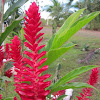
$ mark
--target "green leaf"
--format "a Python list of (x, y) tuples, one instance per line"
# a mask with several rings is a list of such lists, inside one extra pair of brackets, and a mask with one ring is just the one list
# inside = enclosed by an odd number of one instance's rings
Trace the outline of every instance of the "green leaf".
[(2, 33), (1, 32), (0, 41), (0, 46), (9, 34), (20, 22), (23, 18), (22, 19), (16, 20), (14, 22), (13, 21), (11, 25), (7, 27), (5, 31)]
[[(78, 19), (78, 18), (85, 9), (80, 9), (80, 10), (78, 10), (77, 12), (74, 13), (70, 16), (67, 18), (67, 20), (65, 21), (64, 25), (59, 29), (59, 31), (57, 32), (57, 36), (59, 34), (59, 37), (65, 33), (63, 31), (66, 31), (69, 30), (70, 26), (72, 26), (73, 23), (76, 22), (77, 19)], [(63, 33), (62, 32), (63, 32)], [(61, 34), (62, 33), (62, 34)]]
[(25, 40), (24, 33), (23, 27), (22, 29), (21, 27), (20, 36), (21, 40)]
[(15, 34), (13, 35), (18, 35), (17, 32), (12, 31), (11, 33)]
[(47, 58), (47, 61), (42, 65), (49, 65), (62, 55), (76, 44), (70, 43), (72, 44), (67, 44), (66, 47), (62, 47), (57, 49), (55, 49), (48, 51), (49, 52), (45, 55), (47, 56), (43, 56)]
[(45, 51), (47, 51), (47, 53), (50, 49), (52, 45), (53, 41), (55, 37), (55, 34), (54, 34), (47, 43), (45, 47)]
[(58, 48), (56, 47), (55, 46), (56, 40), (62, 35), (69, 30), (70, 27), (77, 19), (84, 10), (85, 9), (82, 9), (74, 13), (69, 17), (67, 19), (60, 29), (57, 31), (55, 38), (53, 42), (52, 48), (50, 49)]
[(4, 71), (4, 72), (8, 70), (12, 67), (13, 67), (13, 62), (10, 62), (5, 66)]
[(98, 90), (96, 88), (91, 85), (87, 84), (88, 83), (76, 82), (72, 82), (74, 83), (69, 83), (63, 86), (59, 86), (56, 88), (51, 89), (51, 93), (61, 90), (70, 89), (70, 88), (73, 89), (79, 88), (83, 88), (87, 87), (88, 88), (92, 88), (96, 90)]
[(52, 45), (55, 35), (56, 34), (54, 34), (47, 43), (45, 47), (39, 50), (38, 53), (41, 53), (43, 51), (47, 51), (47, 53), (50, 49)]
[(57, 100), (61, 100), (68, 95), (62, 95), (58, 97)]
[(51, 99), (51, 93), (49, 93), (46, 97), (49, 99)]
[(13, 12), (24, 4), (26, 4), (24, 3), (28, 0), (19, 0), (14, 4), (5, 12), (4, 17), (4, 22), (8, 17), (8, 16), (12, 14)]
[(13, 80), (5, 76), (4, 76), (0, 78), (2, 78), (2, 80), (6, 81), (4, 80), (8, 81), (12, 81)]
[[(60, 47), (62, 45), (70, 38), (78, 31), (84, 26), (88, 23), (98, 15), (100, 14), (100, 12), (98, 11), (96, 12), (94, 12), (80, 19), (74, 23), (73, 24), (69, 29), (69, 30), (66, 29), (62, 31), (60, 36), (58, 38), (57, 34), (56, 37), (53, 42), (53, 44), (51, 48), (52, 49)], [(64, 25), (66, 25), (65, 23)]]
[(79, 76), (77, 75), (83, 74), (81, 73), (87, 72), (87, 71), (97, 67), (99, 66), (92, 65), (88, 65), (90, 66), (85, 66), (78, 68), (77, 68), (73, 70), (68, 73), (57, 82), (54, 84), (52, 88), (55, 88), (61, 85), (63, 85), (72, 80), (76, 78), (77, 77)]

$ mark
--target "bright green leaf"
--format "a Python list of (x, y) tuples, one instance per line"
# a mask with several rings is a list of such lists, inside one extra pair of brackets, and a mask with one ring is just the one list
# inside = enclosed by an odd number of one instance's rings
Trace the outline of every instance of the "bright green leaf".
[(51, 99), (51, 93), (49, 93), (46, 97), (49, 99)]
[[(65, 22), (64, 25), (59, 29), (59, 31), (57, 32), (57, 36), (59, 34), (59, 37), (64, 34), (64, 31), (66, 31), (69, 30), (69, 28), (72, 26), (72, 24), (75, 23), (78, 18), (85, 9), (80, 9), (80, 10), (78, 10), (77, 12), (74, 13), (72, 15), (67, 18), (67, 20)], [(63, 32), (63, 33), (62, 33)], [(61, 33), (62, 33), (62, 34)]]
[(55, 35), (53, 35), (47, 43), (45, 47), (39, 50), (38, 53), (42, 52), (43, 51), (47, 51), (47, 53), (50, 49), (52, 45)]
[(26, 4), (24, 3), (28, 0), (19, 0), (14, 4), (5, 12), (4, 17), (4, 22), (8, 17), (8, 16), (12, 14), (13, 12), (24, 4)]
[(18, 35), (18, 33), (13, 31), (11, 33), (15, 34), (13, 35)]
[(20, 22), (23, 18), (22, 19), (16, 20), (14, 22), (13, 21), (11, 25), (7, 27), (5, 31), (2, 33), (1, 32), (0, 41), (0, 46), (2, 44), (5, 39), (9, 34)]
[(55, 34), (54, 34), (47, 43), (45, 47), (45, 51), (47, 51), (47, 53), (50, 49), (52, 45), (53, 41), (55, 37)]
[(45, 57), (47, 58), (47, 61), (42, 65), (49, 65), (62, 55), (76, 44), (71, 43), (69, 46), (69, 44), (65, 47), (60, 47), (62, 48), (55, 49), (48, 51), (48, 52)]
[(99, 66), (92, 65), (88, 65), (90, 66), (85, 66), (77, 68), (73, 70), (68, 73), (57, 82), (54, 84), (52, 88), (55, 88), (61, 85), (63, 85), (70, 81), (74, 79), (79, 75), (85, 72), (87, 72), (87, 71), (97, 67)]
[(25, 40), (24, 33), (23, 27), (22, 29), (21, 27), (20, 36), (21, 40)]
[(51, 89), (51, 93), (61, 90), (70, 89), (70, 88), (73, 89), (79, 88), (83, 88), (87, 87), (88, 88), (92, 88), (96, 90), (98, 90), (96, 88), (86, 83), (78, 82), (72, 82), (74, 83), (69, 83), (63, 86), (59, 86), (56, 88)]
[(74, 13), (70, 16), (69, 16), (65, 22), (62, 26), (57, 32), (55, 38), (53, 42), (52, 48), (51, 49), (57, 48), (55, 46), (56, 41), (60, 36), (61, 35), (62, 35), (69, 30), (70, 27), (77, 19), (84, 10), (85, 9), (82, 9)]
[(56, 35), (57, 38), (54, 39), (53, 44), (51, 48), (52, 49), (60, 47), (62, 45), (71, 37), (84, 26), (97, 16), (99, 13), (100, 15), (100, 12), (98, 11), (96, 12), (94, 12), (88, 15), (87, 15), (84, 17), (80, 19), (74, 23), (73, 24), (69, 29), (70, 30), (66, 30), (66, 29), (63, 31), (62, 31), (60, 36), (59, 37)]

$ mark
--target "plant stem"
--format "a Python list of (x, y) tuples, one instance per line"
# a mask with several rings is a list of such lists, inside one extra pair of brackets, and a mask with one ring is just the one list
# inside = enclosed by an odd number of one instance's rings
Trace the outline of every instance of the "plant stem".
[(1, 29), (0, 36), (1, 36), (3, 23), (3, 19), (4, 7), (4, 3), (2, 3), (2, 10), (1, 21)]

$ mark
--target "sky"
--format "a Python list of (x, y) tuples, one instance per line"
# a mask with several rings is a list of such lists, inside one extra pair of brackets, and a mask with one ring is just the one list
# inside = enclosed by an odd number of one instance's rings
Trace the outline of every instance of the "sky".
[[(51, 5), (53, 3), (49, 0), (38, 0), (41, 7), (42, 6), (43, 7), (47, 5)], [(41, 18), (47, 19), (51, 18), (50, 15), (50, 13), (45, 11), (42, 11), (41, 14)], [(32, 4), (30, 3), (36, 0), (30, 0), (20, 8), (24, 9), (22, 10), (24, 11), (28, 9), (30, 4)], [(65, 3), (66, 3), (70, 0), (57, 0), (62, 3), (62, 2)], [(73, 4), (74, 3), (77, 1), (80, 1), (78, 0), (74, 0)], [(7, 4), (6, 7), (5, 8), (7, 8)], [(4, 10), (6, 11), (7, 9)]]

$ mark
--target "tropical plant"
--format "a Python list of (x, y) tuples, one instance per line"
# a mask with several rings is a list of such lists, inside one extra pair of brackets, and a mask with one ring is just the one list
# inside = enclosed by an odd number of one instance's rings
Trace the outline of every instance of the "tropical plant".
[[(27, 0), (17, 0), (16, 3), (14, 3), (11, 7), (10, 6), (4, 14), (4, 10), (5, 0), (2, 0), (0, 4), (1, 6), (2, 4), (2, 10), (0, 10), (1, 18), (1, 22), (0, 26), (1, 24), (0, 29), (0, 46), (2, 44), (5, 39), (14, 28), (18, 25), (19, 25), (20, 21), (24, 18), (21, 16), (19, 17), (12, 22), (5, 30), (6, 31), (3, 31), (2, 26), (3, 26), (3, 22), (6, 21), (7, 18), (15, 11), (24, 4)], [(8, 0), (6, 0), (6, 3), (10, 1)]]
[[(79, 94), (82, 96), (75, 96), (79, 99), (77, 100), (90, 100), (88, 97), (92, 96), (92, 93), (93, 89), (89, 88), (84, 88), (82, 91), (84, 92)], [(92, 68), (92, 73), (91, 73), (89, 81), (87, 83), (93, 86), (97, 83), (98, 79), (98, 70), (99, 69), (95, 68), (93, 70)]]
[[(25, 50), (23, 54), (27, 55), (29, 57), (23, 57), (21, 53), (21, 42), (18, 37), (19, 36), (14, 36), (13, 40), (12, 38), (12, 43), (8, 44), (7, 47), (10, 46), (10, 49), (6, 49), (6, 50), (8, 53), (8, 55), (10, 51), (10, 56), (12, 59), (14, 67), (15, 65), (15, 70), (17, 73), (18, 74), (14, 75), (14, 80), (15, 84), (13, 85), (17, 88), (15, 90), (19, 95), (22, 100), (46, 100), (46, 97), (50, 99), (51, 99), (51, 94), (55, 92), (71, 88), (73, 89), (86, 87), (88, 88), (92, 88), (96, 89), (90, 84), (79, 82), (75, 82), (67, 83), (70, 81), (76, 78), (81, 74), (85, 72), (94, 68), (99, 67), (94, 65), (80, 67), (75, 69), (71, 71), (61, 78), (54, 84), (50, 84), (52, 83), (49, 81), (43, 81), (51, 76), (49, 75), (51, 74), (44, 74), (43, 76), (43, 72), (47, 70), (49, 65), (51, 64), (62, 55), (74, 46), (76, 44), (71, 43), (67, 43), (67, 45), (62, 45), (70, 38), (79, 30), (85, 25), (98, 15), (100, 14), (100, 11), (94, 12), (81, 18), (79, 18), (79, 17), (84, 10), (85, 9), (82, 9), (76, 12), (69, 17), (65, 22), (62, 27), (58, 30), (56, 34), (53, 35), (46, 45), (40, 45), (38, 44), (42, 41), (43, 37), (40, 37), (45, 33), (39, 33), (39, 31), (43, 28), (39, 26), (41, 25), (40, 18), (39, 9), (35, 2), (33, 2), (30, 6), (28, 10), (26, 13), (27, 17), (23, 17), (25, 18), (25, 26), (24, 30), (25, 32), (24, 37), (26, 38), (27, 42), (24, 42), (24, 44), (28, 49)], [(0, 68), (1, 76), (1, 82), (7, 81), (5, 80), (7, 79), (2, 76), (4, 76), (2, 72), (2, 71), (4, 68), (3, 66), (4, 52), (2, 49), (2, 45), (0, 48), (0, 54), (2, 55), (0, 59), (1, 64)], [(9, 100), (13, 99), (13, 97), (11, 98), (4, 99), (6, 100), (8, 99)], [(14, 100), (17, 100), (16, 96), (15, 98), (14, 96)]]
[(60, 27), (64, 22), (73, 12), (72, 12), (69, 10), (73, 1), (74, 0), (69, 0), (69, 2), (64, 4), (63, 2), (61, 3), (57, 0), (51, 0), (52, 4), (53, 5), (48, 6), (50, 5), (45, 6), (44, 10), (47, 10), (45, 11), (50, 12), (50, 16), (52, 17), (52, 32), (53, 34), (57, 32), (56, 31), (57, 27)]
[(53, 20), (52, 21), (52, 33), (56, 33), (57, 26), (59, 26), (60, 20), (63, 16), (63, 5), (59, 2), (57, 1), (59, 0), (51, 0), (52, 4), (52, 5), (44, 7), (46, 8), (44, 9), (48, 12), (50, 12), (50, 17), (51, 15)]
[[(70, 6), (78, 9), (86, 8), (86, 11), (82, 14), (85, 15), (95, 11), (100, 11), (100, 0), (80, 0), (82, 1), (78, 1), (73, 5)], [(87, 28), (90, 29), (99, 30), (100, 29), (99, 25), (100, 27), (100, 15), (99, 15), (92, 21), (90, 21), (92, 22), (88, 24)]]

